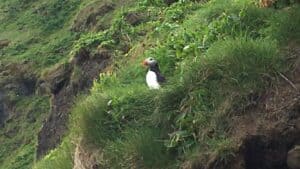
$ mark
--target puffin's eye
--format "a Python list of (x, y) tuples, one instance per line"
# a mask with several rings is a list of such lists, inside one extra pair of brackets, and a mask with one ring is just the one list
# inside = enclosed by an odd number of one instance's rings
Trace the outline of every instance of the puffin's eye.
[(148, 59), (151, 61), (154, 59), (152, 58)]

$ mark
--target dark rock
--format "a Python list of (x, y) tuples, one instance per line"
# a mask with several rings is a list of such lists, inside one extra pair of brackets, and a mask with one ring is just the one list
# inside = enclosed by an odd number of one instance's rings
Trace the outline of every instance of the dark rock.
[(8, 46), (9, 45), (11, 41), (7, 39), (2, 39), (4, 40), (0, 40), (0, 49), (1, 49)]
[(103, 16), (112, 11), (115, 9), (115, 5), (112, 3), (103, 3), (103, 1), (97, 1), (92, 3), (85, 8), (80, 11), (77, 16), (71, 28), (72, 31), (78, 32), (90, 29), (92, 27), (97, 25), (97, 18)]

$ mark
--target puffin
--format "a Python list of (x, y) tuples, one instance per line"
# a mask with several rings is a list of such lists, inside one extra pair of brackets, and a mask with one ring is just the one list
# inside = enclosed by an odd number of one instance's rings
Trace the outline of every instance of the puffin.
[(151, 89), (160, 89), (162, 83), (166, 81), (165, 77), (160, 73), (160, 71), (158, 63), (154, 58), (150, 57), (146, 59), (141, 63), (145, 66), (148, 67), (148, 71), (146, 75), (146, 82), (150, 90)]

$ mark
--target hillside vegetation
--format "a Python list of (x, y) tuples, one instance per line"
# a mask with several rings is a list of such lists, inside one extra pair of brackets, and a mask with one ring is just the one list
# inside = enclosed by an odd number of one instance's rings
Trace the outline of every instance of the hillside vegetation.
[[(287, 50), (300, 44), (300, 5), (295, 1), (279, 0), (275, 7), (261, 8), (257, 0), (223, 0), (197, 1), (187, 0), (171, 1), (165, 0), (121, 1), (81, 1), (77, 0), (61, 1), (57, 0), (51, 1), (40, 0), (36, 1), (3, 0), (0, 4), (1, 14), (0, 39), (8, 39), (11, 43), (0, 51), (0, 102), (2, 91), (11, 108), (0, 131), (0, 169), (22, 169), (69, 169), (78, 167), (119, 168), (155, 169), (194, 168), (224, 168), (240, 169), (231, 165), (240, 155), (240, 144), (244, 144), (244, 139), (237, 140), (232, 131), (238, 130), (234, 118), (243, 117), (256, 108), (269, 90), (281, 85), (281, 81), (288, 79), (284, 74), (289, 74), (298, 67), (295, 60), (299, 59), (299, 53), (292, 58)], [(47, 118), (51, 116), (52, 105), (59, 96), (56, 91), (61, 83), (57, 83), (55, 88), (45, 89), (38, 85), (55, 75), (61, 69), (66, 70), (71, 88), (75, 93), (70, 115), (59, 115), (57, 119), (68, 116), (68, 132), (58, 136), (62, 142), (41, 159), (36, 158), (38, 140), (37, 136)], [(160, 90), (149, 90), (145, 83), (146, 70), (140, 64), (146, 57), (153, 57), (158, 60), (161, 70), (167, 81)], [(99, 77), (95, 79), (88, 93), (84, 92), (82, 84), (83, 77), (100, 72), (92, 72), (94, 60), (102, 60), (105, 54), (110, 64), (101, 69)], [(38, 86), (33, 89), (25, 83), (26, 90), (19, 90), (20, 84), (24, 79), (33, 81)], [(293, 138), (286, 148), (300, 142), (299, 138)], [(274, 169), (287, 169), (286, 163), (275, 165)], [(86, 55), (91, 60), (85, 62)], [(296, 111), (295, 119), (299, 117)], [(64, 84), (66, 91), (68, 86)]]

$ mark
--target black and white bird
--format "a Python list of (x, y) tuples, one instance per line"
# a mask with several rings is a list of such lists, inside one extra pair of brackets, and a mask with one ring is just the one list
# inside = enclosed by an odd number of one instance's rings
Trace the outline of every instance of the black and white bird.
[(143, 61), (143, 65), (148, 67), (148, 71), (146, 75), (146, 82), (149, 88), (152, 89), (159, 89), (161, 84), (161, 83), (165, 82), (165, 77), (164, 77), (161, 75), (158, 63), (156, 60), (150, 57)]

